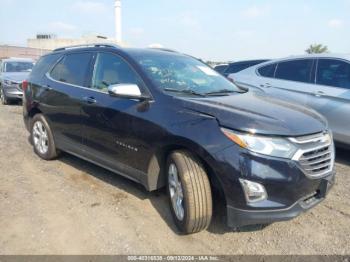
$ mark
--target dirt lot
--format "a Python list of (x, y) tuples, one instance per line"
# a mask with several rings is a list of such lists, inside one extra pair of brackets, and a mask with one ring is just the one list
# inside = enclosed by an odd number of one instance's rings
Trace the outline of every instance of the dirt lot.
[(292, 221), (273, 224), (263, 228), (253, 226), (236, 232), (226, 227), (219, 217), (215, 217), (213, 223), (207, 231), (198, 234), (187, 236), (180, 236), (174, 228), (164, 192), (147, 193), (141, 186), (105, 170), (69, 155), (65, 154), (56, 161), (46, 162), (34, 155), (22, 119), (22, 107), (17, 105), (7, 106), (0, 105), (0, 254), (220, 254), (350, 254), (350, 168), (349, 151), (338, 151), (337, 167), (338, 173), (337, 182), (328, 199), (314, 209)]

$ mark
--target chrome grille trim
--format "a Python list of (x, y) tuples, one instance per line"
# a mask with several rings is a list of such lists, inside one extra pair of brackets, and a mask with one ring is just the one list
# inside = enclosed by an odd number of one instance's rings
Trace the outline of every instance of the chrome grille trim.
[(303, 172), (307, 176), (314, 179), (322, 177), (327, 175), (333, 170), (335, 154), (334, 145), (332, 137), (330, 133), (324, 132), (326, 133), (322, 133), (296, 138), (290, 138), (289, 140), (297, 144), (300, 148), (296, 153), (293, 158), (294, 161), (296, 161), (299, 167)]

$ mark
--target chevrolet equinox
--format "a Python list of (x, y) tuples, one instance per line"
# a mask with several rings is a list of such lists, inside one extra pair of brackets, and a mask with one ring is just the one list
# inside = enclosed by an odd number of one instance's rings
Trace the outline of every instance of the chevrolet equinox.
[[(332, 135), (324, 118), (312, 110), (238, 87), (195, 58), (172, 51), (163, 50), (122, 48), (113, 45), (96, 44), (87, 46), (60, 48), (42, 57), (36, 64), (27, 80), (22, 83), (24, 94), (23, 112), (26, 127), (30, 133), (35, 153), (44, 160), (55, 159), (63, 150), (142, 184), (147, 190), (153, 191), (166, 186), (168, 192), (170, 209), (175, 223), (181, 232), (189, 234), (206, 229), (210, 224), (214, 205), (221, 203), (225, 206), (227, 224), (232, 227), (256, 224), (264, 224), (291, 219), (321, 202), (334, 183), (334, 148)], [(214, 192), (221, 196), (213, 198)]]

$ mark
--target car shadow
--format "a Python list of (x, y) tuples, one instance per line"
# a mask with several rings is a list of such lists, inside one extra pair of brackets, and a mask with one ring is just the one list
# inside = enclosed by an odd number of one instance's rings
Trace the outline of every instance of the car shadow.
[[(89, 162), (64, 152), (57, 160), (60, 161), (74, 168), (103, 182), (111, 185), (122, 191), (127, 192), (142, 200), (148, 199), (154, 208), (172, 231), (177, 234), (181, 235), (181, 233), (175, 226), (170, 210), (165, 188), (153, 192), (149, 192), (141, 185), (120, 175), (114, 173)], [(261, 226), (250, 226), (238, 228), (229, 228), (226, 224), (224, 206), (216, 203), (222, 203), (220, 198), (214, 195), (213, 200), (214, 206), (212, 222), (207, 230), (211, 233), (216, 234), (224, 234), (232, 232), (245, 232), (258, 231), (264, 228)]]
[(340, 148), (336, 148), (336, 162), (347, 165), (350, 165), (350, 157), (349, 159), (350, 150), (348, 149)]
[(102, 182), (107, 183), (120, 190), (128, 193), (133, 195), (139, 199), (142, 200), (148, 199), (152, 205), (162, 218), (167, 224), (170, 229), (177, 234), (181, 234), (180, 233), (173, 222), (171, 213), (169, 207), (165, 189), (160, 189), (156, 191), (150, 192), (145, 189), (142, 185), (115, 173), (107, 170), (89, 162), (74, 156), (67, 153), (63, 153), (57, 160), (62, 162), (84, 173), (94, 177)]
[[(56, 161), (60, 161), (78, 170), (103, 182), (111, 185), (122, 191), (127, 192), (142, 200), (148, 199), (154, 208), (172, 231), (179, 235), (183, 234), (177, 229), (173, 220), (169, 205), (165, 187), (156, 191), (150, 192), (148, 191), (140, 184), (108, 170), (70, 154), (63, 152)], [(217, 194), (213, 194), (213, 215), (211, 223), (207, 230), (209, 232), (215, 234), (220, 234), (220, 235), (233, 232), (248, 232), (261, 231), (269, 225), (255, 225), (236, 228), (227, 227), (225, 206), (223, 201)], [(29, 135), (28, 137), (28, 143), (32, 143)]]

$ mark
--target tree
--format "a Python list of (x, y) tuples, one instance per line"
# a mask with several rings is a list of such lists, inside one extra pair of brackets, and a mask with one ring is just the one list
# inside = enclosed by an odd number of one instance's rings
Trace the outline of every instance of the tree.
[(329, 52), (328, 47), (326, 46), (321, 45), (323, 44), (313, 44), (315, 45), (310, 45), (308, 49), (304, 51), (309, 54), (314, 54), (325, 53)]

